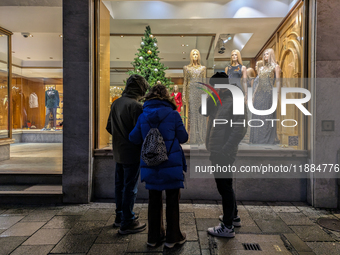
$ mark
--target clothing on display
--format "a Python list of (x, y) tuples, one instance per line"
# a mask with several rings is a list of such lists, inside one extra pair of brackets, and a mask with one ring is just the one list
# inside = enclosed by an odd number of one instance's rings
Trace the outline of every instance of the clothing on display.
[(174, 92), (170, 95), (173, 97), (174, 97), (177, 107), (177, 110), (180, 114), (181, 110), (182, 105), (183, 107), (182, 98), (182, 93), (180, 92)]
[[(201, 95), (205, 93), (203, 92), (204, 86), (197, 82), (205, 82), (206, 74), (206, 67), (201, 65), (200, 62), (199, 51), (195, 49), (190, 52), (191, 64), (183, 67), (184, 72), (183, 97), (187, 105), (188, 109), (188, 123), (187, 130), (189, 134), (189, 142), (192, 144), (203, 144), (205, 140), (206, 132), (206, 118), (199, 113), (199, 109), (201, 105)], [(195, 54), (199, 55), (197, 58)]]
[[(266, 110), (271, 108), (272, 104), (273, 88), (275, 83), (276, 77), (275, 73), (276, 63), (269, 63), (259, 69), (259, 76), (255, 79), (254, 83), (254, 87), (253, 104), (254, 108), (258, 110)], [(260, 127), (255, 127), (251, 128), (250, 137), (250, 143), (259, 144), (278, 144), (276, 122), (272, 122), (274, 123), (273, 127), (271, 122), (265, 120), (268, 119), (276, 119), (276, 111), (271, 114), (262, 116), (258, 115), (252, 114), (252, 119), (258, 119), (264, 121), (261, 123), (258, 121), (254, 121), (254, 125), (257, 125), (264, 123), (264, 125)]]
[(59, 105), (59, 94), (57, 90), (53, 89), (50, 89), (45, 92), (45, 104), (46, 108), (57, 108)]
[(243, 87), (241, 85), (241, 79), (243, 74), (242, 71), (242, 66), (243, 65), (239, 64), (235, 66), (228, 66), (227, 76), (228, 74), (230, 84), (234, 84), (238, 86), (239, 88), (243, 90)]
[(51, 88), (45, 92), (45, 102), (46, 110), (45, 123), (44, 130), (48, 126), (50, 118), (50, 114), (52, 113), (53, 119), (53, 126), (55, 129), (56, 125), (56, 116), (57, 108), (59, 105), (59, 95), (58, 91), (52, 88)]
[(44, 127), (46, 128), (48, 126), (50, 118), (50, 114), (52, 113), (53, 119), (53, 127), (56, 127), (56, 112), (57, 108), (46, 108), (45, 126)]
[(38, 95), (37, 97), (36, 93), (31, 93), (29, 97), (29, 107), (32, 108), (38, 108), (39, 104), (38, 106)]

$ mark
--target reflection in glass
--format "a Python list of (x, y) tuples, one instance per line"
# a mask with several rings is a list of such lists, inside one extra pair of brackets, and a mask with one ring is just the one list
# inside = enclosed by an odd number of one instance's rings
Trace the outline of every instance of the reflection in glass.
[(1, 33), (0, 34), (0, 138), (8, 138), (9, 136), (9, 127), (8, 123), (9, 109), (9, 102), (8, 85), (9, 77), (8, 79), (9, 74), (8, 65), (8, 36)]

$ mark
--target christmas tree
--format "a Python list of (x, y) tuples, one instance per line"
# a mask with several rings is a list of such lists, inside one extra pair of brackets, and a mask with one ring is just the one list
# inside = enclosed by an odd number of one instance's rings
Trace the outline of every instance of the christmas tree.
[(131, 64), (132, 64), (135, 69), (128, 72), (129, 75), (138, 74), (144, 77), (148, 82), (152, 86), (159, 84), (165, 85), (169, 89), (171, 84), (173, 84), (170, 79), (165, 77), (165, 72), (168, 68), (163, 65), (160, 61), (160, 59), (158, 56), (159, 53), (157, 43), (157, 39), (152, 35), (150, 26), (147, 26), (144, 35), (142, 38), (141, 46), (138, 51), (135, 55), (137, 56)]

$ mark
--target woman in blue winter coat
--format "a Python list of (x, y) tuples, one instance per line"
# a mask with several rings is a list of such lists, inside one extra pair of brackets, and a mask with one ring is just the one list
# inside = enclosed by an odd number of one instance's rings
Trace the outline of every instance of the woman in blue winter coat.
[[(184, 171), (186, 171), (186, 164), (184, 154), (180, 145), (188, 140), (188, 136), (179, 113), (176, 111), (177, 107), (173, 98), (171, 98), (165, 86), (161, 85), (156, 85), (151, 88), (149, 92), (145, 97), (145, 102), (143, 106), (143, 112), (139, 117), (136, 125), (129, 136), (129, 140), (136, 144), (142, 144), (150, 129), (157, 127), (163, 137), (168, 154), (168, 160), (156, 166), (150, 167), (141, 159), (141, 181), (146, 183), (146, 187), (149, 191), (148, 220), (148, 238), (147, 245), (153, 247), (166, 239), (165, 247), (171, 248), (178, 244), (182, 244), (186, 241), (186, 237), (185, 233), (181, 233), (179, 223), (179, 208), (180, 188), (184, 188), (183, 184), (184, 178)], [(165, 233), (163, 221), (162, 191), (166, 190), (166, 214), (167, 228)]]

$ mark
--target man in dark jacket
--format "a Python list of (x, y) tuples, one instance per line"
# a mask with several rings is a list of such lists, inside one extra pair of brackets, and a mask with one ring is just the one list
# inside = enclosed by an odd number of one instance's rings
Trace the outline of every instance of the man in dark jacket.
[[(218, 103), (216, 107), (211, 97), (207, 102), (207, 115), (209, 119), (207, 128), (206, 147), (210, 154), (210, 159), (212, 166), (230, 166), (234, 163), (239, 144), (245, 135), (247, 129), (246, 127), (247, 115), (233, 115), (233, 99), (231, 91), (227, 89), (217, 89), (221, 99), (222, 105)], [(240, 218), (237, 215), (238, 211), (237, 210), (235, 196), (232, 185), (232, 173), (216, 172), (214, 175), (218, 191), (222, 197), (223, 214), (219, 218), (221, 222), (219, 226), (208, 229), (208, 233), (216, 236), (227, 237), (235, 237), (234, 226), (241, 226)], [(213, 87), (216, 84), (229, 84), (228, 76), (224, 73), (217, 73), (210, 78), (210, 83)], [(229, 124), (224, 124), (214, 125), (214, 119), (220, 119), (227, 120)]]
[(137, 101), (144, 96), (149, 86), (146, 80), (141, 75), (133, 75), (128, 78), (125, 89), (122, 94), (122, 97), (114, 101), (111, 106), (111, 110), (106, 129), (112, 136), (113, 155), (116, 162), (115, 177), (115, 189), (116, 211), (116, 217), (114, 226), (120, 227), (119, 234), (125, 234), (136, 233), (142, 231), (146, 228), (146, 224), (139, 223), (134, 214), (133, 209), (137, 193), (137, 189), (140, 170), (140, 161), (141, 145), (136, 145), (129, 141), (129, 134), (133, 129), (137, 122), (139, 116), (142, 112), (142, 105)]

